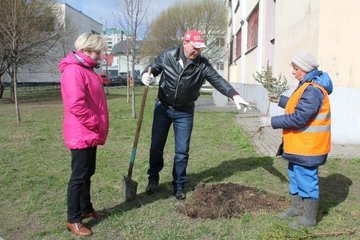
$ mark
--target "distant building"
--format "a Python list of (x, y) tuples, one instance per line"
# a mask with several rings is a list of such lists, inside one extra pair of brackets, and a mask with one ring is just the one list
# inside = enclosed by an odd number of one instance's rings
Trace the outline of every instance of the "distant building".
[[(114, 46), (118, 44), (119, 42), (124, 41), (128, 38), (125, 32), (119, 29), (115, 28), (104, 28), (102, 32), (104, 37), (105, 37), (107, 44), (107, 55), (109, 56), (105, 56), (102, 58), (106, 61), (103, 61), (102, 68), (103, 72), (108, 72), (108, 74), (115, 76), (119, 75), (119, 58), (117, 54), (113, 55), (112, 53)], [(110, 62), (105, 60), (108, 59), (110, 58), (113, 60)]]
[(53, 49), (49, 53), (49, 61), (44, 64), (40, 64), (37, 66), (32, 65), (31, 67), (19, 69), (18, 83), (22, 83), (58, 83), (60, 80), (60, 75), (58, 69), (58, 64), (60, 59), (66, 55), (70, 51), (74, 50), (74, 43), (77, 37), (82, 33), (89, 32), (98, 34), (102, 34), (102, 24), (96, 21), (88, 16), (84, 14), (80, 11), (67, 4), (57, 4), (60, 10), (61, 14), (57, 20), (65, 25), (65, 30), (68, 35), (66, 39), (62, 42), (59, 42), (57, 47)]
[[(114, 65), (113, 65), (115, 68), (115, 63), (118, 70), (118, 75), (126, 73), (131, 70), (131, 55), (130, 53), (131, 49), (130, 44), (130, 40), (124, 40), (114, 45), (114, 46), (111, 53), (114, 57)], [(138, 53), (135, 65), (135, 78), (139, 78), (139, 75), (145, 68), (149, 63), (149, 58), (147, 57), (142, 56), (141, 53)], [(143, 41), (136, 41), (136, 47), (134, 47), (138, 50), (140, 49), (140, 45)]]
[(116, 28), (104, 28), (102, 31), (102, 33), (107, 43), (107, 53), (110, 54), (114, 45), (121, 41), (126, 39), (126, 35), (125, 35), (124, 31), (121, 30)]
[[(360, 1), (350, 0), (345, 3), (337, 0), (317, 1), (310, 0), (292, 1), (258, 0), (254, 1), (238, 0), (226, 0), (228, 11), (227, 57), (225, 59), (225, 75), (248, 101), (256, 103), (259, 110), (265, 113), (268, 105), (268, 95), (266, 90), (254, 80), (252, 74), (266, 66), (267, 62), (273, 67), (275, 77), (282, 74), (287, 78), (290, 88), (286, 95), (291, 94), (298, 82), (291, 74), (291, 59), (298, 51), (303, 50), (309, 51), (318, 58), (320, 65), (319, 69), (328, 72), (333, 80), (334, 90), (330, 97), (332, 112), (332, 142), (360, 144), (360, 108), (354, 107), (352, 103), (360, 102), (360, 70), (359, 46), (360, 34), (356, 31), (360, 18), (358, 11), (360, 7)], [(269, 111), (271, 116), (283, 114), (283, 110), (272, 104)]]

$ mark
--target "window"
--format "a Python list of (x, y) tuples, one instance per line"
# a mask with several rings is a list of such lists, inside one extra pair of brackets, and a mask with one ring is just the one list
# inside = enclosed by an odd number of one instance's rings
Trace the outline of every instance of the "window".
[(241, 55), (241, 29), (237, 32), (236, 37), (236, 59), (238, 59)]
[(248, 21), (248, 25), (247, 44), (247, 52), (248, 52), (257, 47), (258, 41), (258, 21), (259, 5), (257, 4), (247, 20)]

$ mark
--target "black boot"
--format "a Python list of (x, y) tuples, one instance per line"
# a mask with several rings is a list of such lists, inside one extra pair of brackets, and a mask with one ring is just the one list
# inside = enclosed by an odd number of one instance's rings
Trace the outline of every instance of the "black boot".
[(308, 199), (304, 199), (304, 212), (300, 218), (296, 221), (289, 224), (289, 227), (297, 229), (297, 228), (306, 227), (311, 227), (316, 225), (316, 219), (318, 207), (319, 200)]
[(291, 195), (291, 205), (289, 209), (285, 211), (278, 214), (278, 218), (283, 219), (287, 219), (291, 217), (299, 216), (301, 214), (303, 202), (302, 198), (298, 195)]
[(177, 188), (175, 195), (175, 198), (178, 200), (182, 200), (186, 199), (186, 195), (181, 188)]
[(146, 193), (149, 195), (153, 194), (156, 191), (159, 184), (159, 179), (155, 178), (149, 178), (148, 184), (146, 188)]

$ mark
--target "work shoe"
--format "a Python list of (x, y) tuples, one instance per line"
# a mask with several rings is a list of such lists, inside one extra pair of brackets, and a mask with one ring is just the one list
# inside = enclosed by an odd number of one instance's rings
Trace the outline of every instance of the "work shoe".
[(186, 194), (181, 190), (183, 189), (179, 188), (176, 190), (175, 197), (177, 200), (182, 200), (186, 199)]
[(66, 225), (67, 229), (75, 234), (79, 236), (90, 236), (92, 233), (92, 231), (80, 222), (78, 223), (68, 223), (67, 221)]
[(147, 185), (146, 189), (146, 193), (149, 195), (153, 194), (156, 191), (159, 184), (159, 181), (155, 179), (149, 179), (148, 185)]
[(105, 217), (105, 213), (101, 212), (93, 211), (95, 212), (87, 213), (82, 213), (80, 217), (82, 218), (80, 219), (90, 218), (97, 219), (101, 219)]

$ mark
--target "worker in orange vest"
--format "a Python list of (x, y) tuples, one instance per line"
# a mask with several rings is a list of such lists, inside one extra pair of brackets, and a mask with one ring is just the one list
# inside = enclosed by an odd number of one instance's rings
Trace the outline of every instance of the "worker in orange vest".
[(318, 70), (319, 63), (312, 54), (302, 51), (295, 55), (291, 63), (293, 68), (292, 73), (299, 82), (297, 87), (290, 97), (281, 96), (279, 106), (285, 108), (285, 115), (270, 117), (264, 117), (260, 119), (260, 127), (270, 126), (275, 129), (283, 129), (283, 142), (281, 152), (282, 157), (289, 162), (288, 167), (289, 185), (289, 189), (291, 201), (291, 207), (277, 216), (282, 219), (287, 219), (291, 217), (300, 216), (296, 221), (290, 223), (289, 226), (293, 228), (306, 227), (310, 227), (315, 225), (320, 193), (319, 194), (318, 166), (325, 164), (331, 145), (331, 118), (330, 103), (328, 95), (332, 92), (332, 85), (331, 80), (327, 74)]

